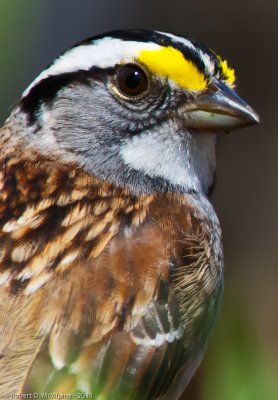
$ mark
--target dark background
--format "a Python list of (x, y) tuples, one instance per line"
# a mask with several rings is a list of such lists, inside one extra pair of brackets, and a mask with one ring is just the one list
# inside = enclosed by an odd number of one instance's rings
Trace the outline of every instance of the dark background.
[(225, 277), (226, 287), (221, 317), (204, 363), (183, 398), (189, 400), (275, 400), (278, 392), (277, 374), (278, 370), (278, 265), (277, 260), (278, 184), (277, 132), (276, 121), (278, 115), (277, 106), (278, 28), (278, 0), (265, 0), (203, 1), (197, 0), (181, 1), (81, 0), (0, 0), (0, 123), (4, 122), (11, 108), (30, 81), (63, 50), (85, 37), (118, 28), (149, 28), (184, 34), (200, 40), (212, 47), (236, 69), (239, 91), (242, 97), (252, 105), (261, 116), (263, 124), (220, 137), (218, 149), (218, 166), (217, 187), (212, 198), (223, 228), (226, 268)]

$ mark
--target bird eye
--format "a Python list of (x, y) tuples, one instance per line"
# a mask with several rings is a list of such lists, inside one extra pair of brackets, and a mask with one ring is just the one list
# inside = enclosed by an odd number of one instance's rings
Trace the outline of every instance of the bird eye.
[(134, 97), (138, 96), (147, 91), (149, 83), (148, 77), (142, 68), (135, 64), (127, 64), (122, 66), (118, 74), (117, 81), (117, 85), (120, 92), (126, 96)]

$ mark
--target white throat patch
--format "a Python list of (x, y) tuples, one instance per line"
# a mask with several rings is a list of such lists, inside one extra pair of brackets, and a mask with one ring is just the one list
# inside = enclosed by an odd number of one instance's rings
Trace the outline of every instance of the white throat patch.
[(155, 131), (144, 133), (131, 139), (127, 139), (121, 150), (121, 155), (125, 163), (130, 167), (143, 172), (153, 178), (163, 178), (174, 185), (181, 185), (186, 190), (200, 190), (207, 191), (212, 182), (215, 168), (215, 134), (181, 132), (174, 128), (169, 126), (167, 130), (163, 126)]

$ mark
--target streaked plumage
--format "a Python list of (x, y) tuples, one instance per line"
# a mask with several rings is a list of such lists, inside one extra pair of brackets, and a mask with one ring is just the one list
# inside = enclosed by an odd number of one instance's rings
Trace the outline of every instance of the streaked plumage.
[[(220, 229), (217, 217), (207, 197), (215, 172), (215, 135), (204, 131), (224, 130), (256, 121), (256, 114), (232, 92), (233, 73), (219, 57), (199, 43), (172, 35), (146, 31), (127, 31), (87, 40), (65, 53), (30, 85), (1, 131), (0, 182), (0, 395), (16, 393), (92, 393), (98, 400), (113, 399), (178, 399), (200, 362), (215, 322), (223, 283), (223, 260)], [(145, 71), (149, 83), (140, 94), (125, 96), (122, 92), (118, 69), (131, 64)], [(205, 114), (207, 109), (213, 118), (206, 123)], [(181, 76), (183, 66), (190, 76)]]

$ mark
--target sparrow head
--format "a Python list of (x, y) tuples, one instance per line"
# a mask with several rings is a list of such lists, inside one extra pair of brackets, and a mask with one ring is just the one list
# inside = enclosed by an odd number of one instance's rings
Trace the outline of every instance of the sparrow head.
[(64, 53), (39, 75), (25, 91), (11, 118), (17, 127), (17, 134), (23, 137), (26, 144), (44, 156), (54, 156), (63, 161), (75, 161), (77, 165), (99, 178), (142, 193), (173, 190), (182, 192), (195, 191), (207, 192), (212, 183), (215, 170), (215, 141), (217, 132), (224, 132), (258, 122), (258, 116), (234, 91), (235, 75), (233, 70), (218, 56), (204, 45), (193, 40), (166, 33), (142, 30), (117, 31), (83, 41)]

